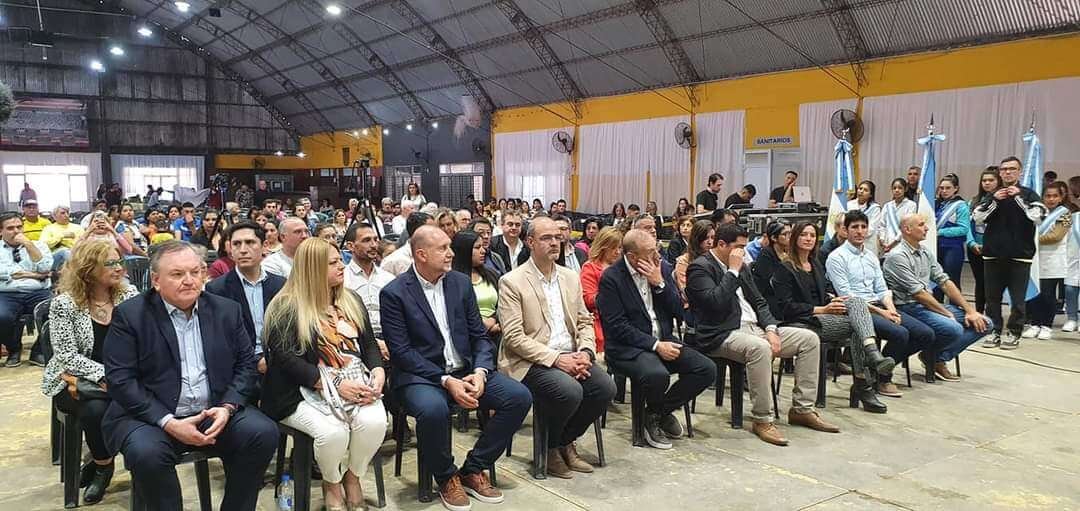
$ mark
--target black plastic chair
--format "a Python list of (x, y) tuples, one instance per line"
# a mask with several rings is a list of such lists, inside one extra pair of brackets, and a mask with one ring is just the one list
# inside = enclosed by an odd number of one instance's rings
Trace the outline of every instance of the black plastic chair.
[(150, 271), (149, 258), (138, 256), (124, 258), (123, 263), (126, 270), (129, 282), (140, 292), (144, 292), (150, 287), (149, 276)]
[(54, 437), (53, 452), (54, 466), (59, 454), (60, 479), (63, 484), (64, 502), (64, 507), (69, 509), (79, 507), (79, 489), (83, 438), (77, 415), (64, 413), (52, 405), (52, 433)]
[[(400, 477), (402, 463), (407, 415), (403, 409), (393, 413), (393, 435), (396, 443), (395, 452), (395, 477)], [(418, 495), (418, 501), (426, 503), (432, 501), (434, 477), (423, 463), (418, 442), (417, 447)], [(455, 417), (459, 415), (461, 408), (452, 404), (448, 416), (447, 440), (452, 446), (452, 439)], [(497, 485), (495, 466), (493, 464), (489, 471), (490, 480), (492, 485)], [(486, 412), (481, 411), (481, 416)]]
[[(310, 507), (312, 479), (311, 475), (313, 466), (314, 454), (313, 440), (310, 436), (303, 432), (279, 423), (278, 428), (280, 433), (274, 482), (275, 486), (274, 495), (276, 500), (278, 496), (280, 488), (279, 484), (284, 473), (284, 464), (286, 453), (288, 436), (293, 438), (293, 444), (291, 463), (291, 477), (295, 484), (294, 505), (294, 511), (309, 511)], [(386, 499), (382, 464), (383, 460), (381, 455), (376, 453), (372, 460), (376, 485), (378, 508), (383, 508), (386, 504)]]
[[(199, 499), (200, 511), (213, 511), (212, 497), (210, 487), (210, 481), (208, 459), (220, 457), (212, 450), (198, 450), (182, 454), (177, 465), (193, 463), (195, 472)], [(137, 478), (133, 474), (131, 481), (131, 493), (129, 501), (129, 511), (151, 511), (139, 487)]]
[[(632, 445), (635, 447), (643, 447), (647, 445), (644, 436), (644, 423), (645, 409), (646, 405), (644, 396), (642, 392), (634, 393), (631, 388), (631, 411)], [(687, 438), (694, 438), (692, 419), (691, 406), (689, 402), (683, 405), (684, 416), (686, 424), (686, 432)], [(616, 380), (617, 390), (620, 377), (624, 382), (624, 393), (625, 391), (625, 385), (630, 385), (629, 378), (619, 372), (608, 363), (607, 370)], [(601, 418), (601, 424), (606, 427), (606, 417), (607, 413), (606, 409)], [(616, 393), (616, 398), (620, 396), (618, 389)]]
[[(731, 426), (735, 429), (741, 429), (743, 424), (743, 395), (745, 388), (745, 365), (741, 363), (720, 357), (707, 357), (716, 365), (715, 398), (715, 406), (722, 407), (725, 390), (725, 381), (728, 368), (731, 368), (730, 378), (731, 388), (730, 400), (731, 412)], [(691, 401), (690, 406), (691, 411), (696, 410), (696, 398)]]
[[(546, 479), (547, 454), (549, 449), (548, 434), (548, 425), (538, 407), (538, 402), (534, 401), (532, 413), (533, 419), (532, 436), (533, 450), (532, 474), (534, 479), (541, 480)], [(601, 418), (597, 418), (593, 425), (594, 432), (597, 446), (598, 466), (602, 467), (606, 465), (606, 460), (603, 442)], [(510, 458), (512, 449), (512, 437), (511, 442), (507, 444), (506, 456)]]

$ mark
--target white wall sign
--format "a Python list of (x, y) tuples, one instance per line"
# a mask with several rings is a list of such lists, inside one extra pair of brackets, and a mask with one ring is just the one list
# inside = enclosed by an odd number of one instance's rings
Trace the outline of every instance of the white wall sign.
[(770, 136), (768, 137), (757, 137), (754, 142), (754, 146), (777, 145), (793, 145), (793, 136)]

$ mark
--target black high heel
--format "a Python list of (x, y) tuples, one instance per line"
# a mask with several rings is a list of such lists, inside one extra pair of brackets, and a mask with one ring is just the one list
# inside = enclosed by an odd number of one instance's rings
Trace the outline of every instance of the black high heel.
[(884, 357), (879, 350), (875, 343), (869, 343), (864, 345), (864, 349), (867, 365), (874, 368), (877, 374), (891, 374), (896, 363), (891, 357)]
[(882, 414), (887, 412), (887, 406), (878, 400), (872, 386), (865, 380), (856, 380), (853, 384), (849, 393), (849, 408), (858, 408), (860, 403), (865, 411), (872, 413), (878, 413)]

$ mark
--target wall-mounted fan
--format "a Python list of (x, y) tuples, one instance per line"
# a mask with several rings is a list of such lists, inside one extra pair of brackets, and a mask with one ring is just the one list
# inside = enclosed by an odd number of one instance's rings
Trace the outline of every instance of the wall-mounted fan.
[(552, 145), (557, 152), (568, 154), (573, 151), (574, 143), (573, 137), (565, 131), (557, 131), (552, 138)]
[(688, 123), (680, 122), (675, 126), (674, 133), (676, 143), (682, 148), (686, 149), (694, 147), (693, 134), (692, 129)]
[(844, 130), (848, 129), (847, 140), (852, 143), (856, 143), (862, 138), (864, 131), (863, 123), (854, 111), (847, 109), (841, 109), (834, 112), (831, 117), (830, 124), (830, 128), (833, 135), (837, 138), (843, 138)]
[(486, 143), (479, 139), (474, 139), (472, 143), (472, 149), (475, 153), (484, 155), (490, 157), (490, 154)]

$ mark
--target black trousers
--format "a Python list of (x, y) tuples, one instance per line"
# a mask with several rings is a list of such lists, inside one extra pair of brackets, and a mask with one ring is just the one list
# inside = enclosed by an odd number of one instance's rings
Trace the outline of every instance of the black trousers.
[(1030, 321), (1033, 325), (1051, 327), (1058, 309), (1057, 298), (1057, 290), (1064, 282), (1064, 278), (1055, 278), (1051, 279), (1040, 279), (1040, 294), (1035, 298), (1029, 301), (1028, 306)]
[(100, 461), (109, 460), (113, 455), (106, 446), (101, 426), (102, 419), (111, 401), (107, 399), (74, 400), (66, 389), (53, 396), (53, 403), (59, 410), (67, 414), (76, 414), (79, 419), (79, 425), (83, 432), (86, 443), (94, 459)]
[(603, 370), (595, 365), (590, 369), (589, 376), (583, 380), (578, 380), (558, 368), (539, 365), (533, 365), (521, 382), (529, 389), (533, 396), (535, 415), (538, 406), (543, 410), (548, 427), (548, 448), (563, 447), (575, 441), (586, 432), (588, 428), (604, 411), (615, 395), (615, 386), (611, 377)]
[[(243, 407), (231, 418), (211, 449), (221, 456), (225, 472), (225, 490), (220, 510), (252, 511), (256, 509), (258, 493), (263, 484), (263, 477), (277, 446), (278, 438), (278, 426), (254, 407)], [(149, 509), (165, 511), (179, 511), (183, 509), (182, 494), (175, 467), (180, 455), (199, 448), (185, 445), (171, 437), (158, 425), (144, 424), (133, 430), (123, 442), (121, 449), (126, 465), (132, 472), (133, 484), (147, 503)]]
[[(716, 367), (706, 356), (695, 350), (684, 346), (678, 358), (672, 361), (664, 361), (654, 352), (642, 352), (631, 360), (619, 360), (609, 359), (608, 363), (618, 372), (626, 375), (632, 380), (635, 392), (642, 388), (646, 398), (646, 407), (649, 412), (665, 415), (678, 409), (702, 392), (715, 381)], [(670, 374), (679, 374), (678, 381), (669, 388)]]
[(968, 252), (968, 261), (974, 277), (975, 283), (974, 295), (976, 310), (982, 314), (985, 310), (986, 299), (985, 286), (985, 277), (984, 262), (982, 256), (974, 253), (969, 247)]
[[(994, 323), (995, 332), (1001, 333), (1003, 326), (1016, 337), (1020, 336), (1025, 320), (1025, 298), (1030, 272), (1030, 263), (1021, 262), (1011, 259), (996, 258), (992, 259), (984, 259), (986, 290), (986, 313)], [(1006, 288), (1009, 292), (1011, 305), (1009, 317), (1007, 323), (1002, 320), (1001, 305), (1002, 297)]]

